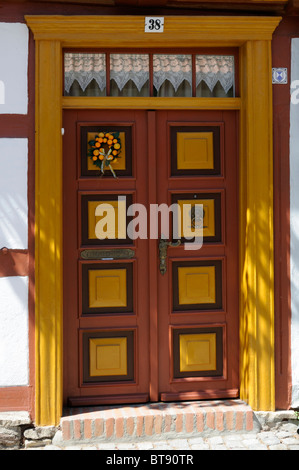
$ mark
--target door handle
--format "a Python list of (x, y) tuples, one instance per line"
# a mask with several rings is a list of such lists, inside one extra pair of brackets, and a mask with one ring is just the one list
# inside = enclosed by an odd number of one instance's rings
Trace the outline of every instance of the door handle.
[(181, 239), (176, 242), (171, 242), (161, 238), (159, 241), (159, 251), (160, 267), (159, 265), (160, 272), (163, 276), (166, 272), (167, 268), (166, 259), (167, 261), (167, 251), (168, 247), (176, 247), (180, 245), (181, 243)]

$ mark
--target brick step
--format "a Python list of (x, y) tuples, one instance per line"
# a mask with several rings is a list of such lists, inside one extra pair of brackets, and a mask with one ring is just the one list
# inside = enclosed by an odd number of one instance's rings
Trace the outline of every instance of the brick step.
[(169, 403), (150, 403), (138, 405), (109, 406), (65, 409), (61, 422), (61, 432), (60, 437), (63, 444), (68, 445), (77, 443), (106, 442), (123, 442), (161, 440), (167, 439), (217, 435), (227, 433), (238, 433), (257, 432), (260, 428), (252, 410), (247, 404), (240, 400), (218, 400), (216, 401), (201, 401)]

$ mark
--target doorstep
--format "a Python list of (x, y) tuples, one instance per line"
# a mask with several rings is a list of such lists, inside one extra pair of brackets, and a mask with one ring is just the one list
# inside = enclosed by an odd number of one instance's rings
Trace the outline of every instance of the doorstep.
[(261, 427), (252, 410), (247, 404), (240, 400), (214, 400), (210, 401), (202, 401), (167, 403), (163, 402), (131, 405), (72, 408), (65, 409), (60, 424), (61, 432), (54, 437), (59, 440), (59, 445), (70, 445), (78, 443), (107, 442), (133, 442), (147, 440), (153, 440), (176, 439), (199, 436), (203, 437), (228, 433), (239, 433), (258, 432)]

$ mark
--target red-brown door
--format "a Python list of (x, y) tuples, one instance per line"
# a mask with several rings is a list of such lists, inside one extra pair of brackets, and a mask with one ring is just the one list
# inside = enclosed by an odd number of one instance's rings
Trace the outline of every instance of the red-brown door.
[[(236, 114), (229, 112), (188, 112), (174, 111), (158, 113), (156, 122), (157, 134), (157, 203), (178, 204), (183, 218), (183, 204), (189, 204), (191, 208), (199, 202), (203, 208), (203, 245), (198, 249), (186, 249), (186, 244), (182, 243), (177, 247), (169, 247), (167, 254), (167, 272), (158, 279), (159, 393), (161, 400), (180, 400), (184, 399), (238, 397), (238, 262), (237, 181)], [(190, 240), (181, 238), (192, 247)]]
[[(79, 405), (238, 396), (238, 289), (237, 192), (237, 115), (231, 112), (134, 111), (111, 111), (67, 111), (64, 115), (64, 391), (65, 403)], [(203, 247), (187, 251), (183, 230), (180, 245), (161, 249), (159, 242), (165, 228), (161, 221), (155, 232), (152, 208), (163, 205), (191, 209), (199, 203), (203, 208)], [(121, 147), (119, 157), (101, 173), (99, 157), (93, 159), (104, 146), (99, 135)], [(169, 242), (174, 238), (172, 212), (163, 216), (163, 222), (169, 221)], [(184, 228), (178, 219), (179, 228)]]

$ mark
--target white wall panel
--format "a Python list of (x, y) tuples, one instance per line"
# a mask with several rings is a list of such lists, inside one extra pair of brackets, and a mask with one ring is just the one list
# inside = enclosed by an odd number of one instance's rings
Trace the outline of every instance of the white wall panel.
[(28, 249), (28, 197), (27, 193), (28, 169), (28, 139), (0, 138), (0, 248), (4, 247), (15, 249)]
[(28, 29), (25, 24), (15, 23), (0, 23), (0, 114), (27, 114), (28, 110)]
[(5, 277), (0, 279), (0, 342), (0, 386), (17, 386), (28, 385), (29, 370), (28, 359), (29, 354), (28, 347), (28, 277)]

